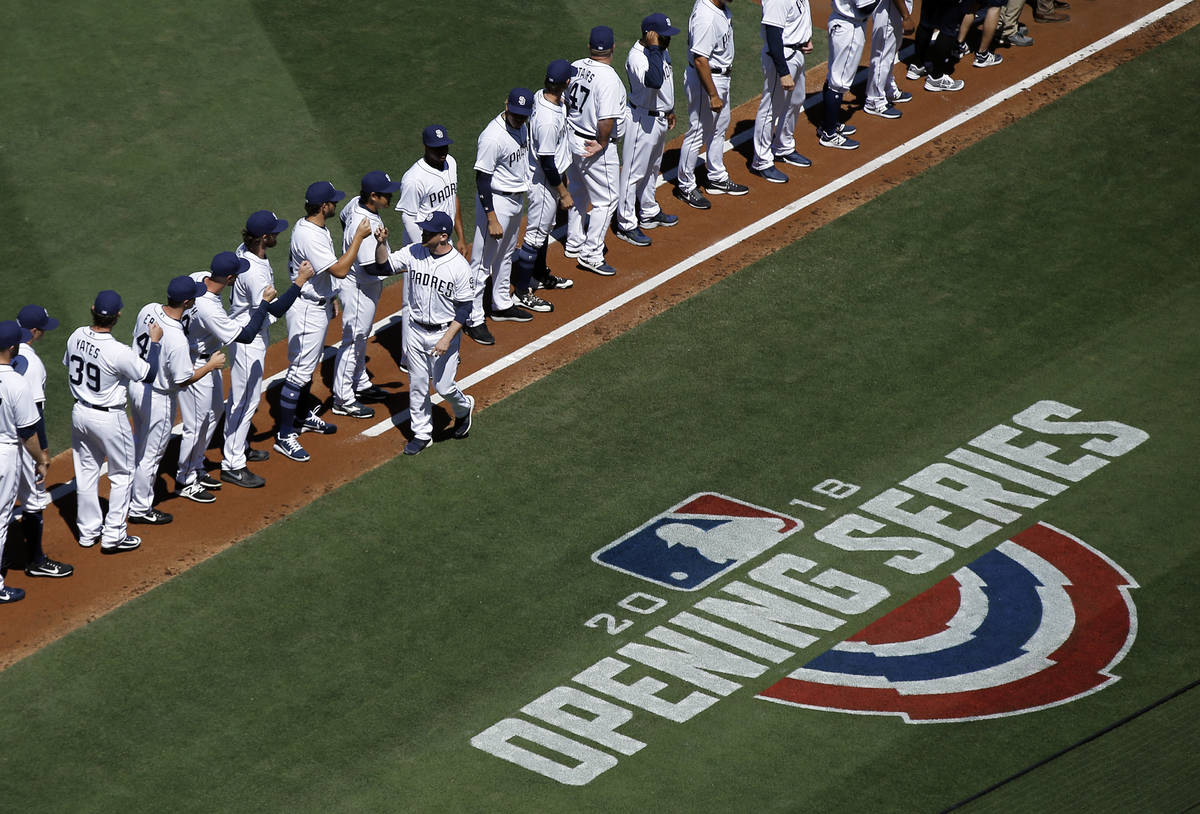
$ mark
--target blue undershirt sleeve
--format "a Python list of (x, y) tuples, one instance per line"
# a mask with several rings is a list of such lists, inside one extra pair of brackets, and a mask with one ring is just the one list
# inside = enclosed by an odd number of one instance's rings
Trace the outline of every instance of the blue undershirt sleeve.
[(466, 325), (469, 318), (472, 306), (472, 301), (459, 302), (455, 301), (455, 313), (454, 320), (462, 325)]
[(658, 46), (649, 46), (644, 49), (648, 60), (648, 66), (643, 83), (647, 88), (659, 89), (664, 85), (665, 75), (663, 60), (663, 50)]
[(251, 314), (249, 321), (242, 329), (240, 333), (234, 338), (234, 342), (243, 344), (251, 342), (259, 333), (268, 313), (265, 303), (261, 303)]
[(554, 161), (554, 156), (539, 155), (539, 163), (545, 176), (547, 183), (551, 186), (556, 187), (560, 185), (562, 181), (560, 173), (557, 170)]
[(768, 55), (771, 59), (780, 77), (789, 73), (786, 60), (784, 56), (783, 29), (775, 26), (764, 25), (763, 29), (767, 47)]
[(277, 318), (281, 318), (294, 302), (301, 292), (301, 289), (293, 283), (283, 294), (279, 296), (273, 301), (267, 304), (267, 312)]
[(492, 175), (477, 170), (476, 175), (476, 181), (478, 198), (485, 212), (492, 212), (494, 208), (492, 186), (491, 188)]
[(153, 381), (156, 376), (158, 371), (161, 352), (161, 344), (153, 341), (150, 345), (146, 360), (150, 367), (150, 372), (141, 380), (145, 383), (149, 383)]

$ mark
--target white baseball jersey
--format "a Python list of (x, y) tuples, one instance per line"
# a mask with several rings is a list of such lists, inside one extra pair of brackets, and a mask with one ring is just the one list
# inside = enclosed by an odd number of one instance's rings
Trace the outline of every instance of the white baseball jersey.
[[(875, 9), (881, 0), (831, 0), (831, 14), (853, 20), (865, 21)], [(887, 3), (892, 0), (882, 0)]]
[[(22, 443), (17, 431), (36, 424), (40, 418), (30, 387), (29, 379), (16, 372), (9, 364), (0, 364), (0, 444), (9, 445), (17, 445)], [(6, 510), (11, 507), (6, 506), (1, 508)], [(15, 468), (11, 475), (16, 476)]]
[(567, 139), (568, 127), (565, 103), (553, 104), (545, 99), (544, 90), (539, 90), (534, 95), (533, 111), (529, 121), (531, 148), (529, 152), (530, 163), (535, 181), (541, 183), (544, 179), (539, 158), (543, 156), (553, 156), (555, 169), (564, 174), (571, 162), (571, 155)]
[(438, 169), (430, 165), (423, 157), (413, 164), (401, 179), (402, 186), (395, 209), (414, 223), (427, 221), (432, 212), (442, 211), (455, 220), (457, 211), (457, 165), (453, 156), (448, 155), (443, 168)]
[(44, 363), (29, 343), (21, 343), (19, 347), (19, 355), (26, 360), (27, 368), (24, 375), (35, 403), (41, 403), (45, 401), (45, 394), (44, 389), (47, 375)]
[(623, 136), (627, 115), (627, 100), (624, 86), (615, 70), (608, 64), (594, 60), (589, 57), (578, 60), (573, 63), (578, 72), (571, 80), (567, 92), (567, 115), (569, 127), (591, 139), (596, 138), (598, 122), (605, 119), (616, 119), (612, 136), (613, 140)]
[(649, 64), (649, 60), (644, 46), (639, 39), (630, 50), (625, 65), (630, 88), (629, 95), (629, 103), (639, 109), (660, 112), (668, 112), (674, 109), (674, 83), (669, 51), (663, 52), (663, 62), (664, 80), (661, 88), (647, 88), (644, 83)]
[[(230, 304), (230, 316), (244, 323), (248, 320), (248, 313), (263, 301), (265, 292), (268, 287), (274, 287), (274, 275), (269, 261), (247, 250), (244, 245), (239, 245), (235, 252), (238, 257), (246, 259), (251, 265), (246, 272), (238, 274), (231, 289)], [(264, 349), (269, 343), (269, 334), (270, 324), (277, 318), (268, 314), (255, 341), (261, 342)]]
[(477, 144), (477, 157), (474, 170), (492, 175), (491, 187), (493, 191), (512, 194), (526, 192), (530, 186), (532, 172), (529, 162), (529, 128), (524, 124), (515, 130), (509, 128), (505, 120), (505, 114), (501, 113), (488, 124), (480, 135)]
[(453, 321), (455, 314), (455, 302), (471, 301), (474, 294), (470, 264), (459, 252), (454, 249), (440, 256), (433, 256), (425, 245), (411, 244), (392, 253), (390, 259), (393, 268), (402, 269), (408, 272), (405, 286), (405, 302), (410, 304), (412, 319), (418, 322), (441, 325)]
[[(234, 340), (241, 332), (244, 323), (233, 319), (226, 311), (219, 294), (208, 292), (196, 299), (195, 305), (185, 315), (187, 332), (194, 356), (198, 358), (206, 358)], [(200, 272), (191, 276), (201, 275), (201, 279), (208, 276), (208, 272)]]
[[(762, 0), (762, 25), (776, 27), (782, 29), (782, 39), (785, 46), (797, 46), (812, 39), (812, 20), (809, 8), (808, 0)], [(766, 52), (766, 42), (765, 31), (763, 31), (764, 53)]]
[(346, 203), (339, 216), (343, 226), (343, 251), (349, 249), (360, 221), (365, 218), (371, 222), (372, 233), (363, 239), (358, 253), (347, 278), (362, 292), (377, 301), (382, 291), (382, 279), (363, 272), (361, 266), (374, 264), (377, 241), (374, 236), (374, 232), (383, 225), (381, 216), (361, 206), (359, 197), (355, 196)]
[(715, 72), (728, 72), (734, 61), (735, 49), (732, 27), (732, 15), (728, 7), (719, 8), (710, 0), (697, 0), (690, 15), (688, 29), (689, 51), (691, 55), (708, 58), (710, 68)]
[(69, 388), (74, 399), (100, 407), (122, 407), (126, 404), (127, 386), (130, 380), (142, 380), (150, 373), (150, 367), (131, 347), (118, 341), (108, 332), (99, 332), (85, 326), (75, 330), (68, 339), (62, 363), (67, 367)]
[(163, 334), (160, 344), (161, 348), (159, 366), (156, 376), (151, 384), (156, 390), (166, 393), (177, 392), (181, 384), (191, 378), (193, 369), (188, 339), (181, 322), (167, 315), (159, 303), (149, 303), (140, 311), (134, 329), (134, 345), (140, 357), (145, 359), (149, 352), (150, 344), (149, 326), (153, 322), (161, 326)]
[(300, 218), (292, 229), (289, 247), (289, 278), (294, 282), (299, 272), (300, 266), (305, 259), (312, 265), (316, 273), (301, 289), (301, 299), (315, 302), (322, 298), (328, 301), (334, 295), (331, 277), (328, 273), (328, 269), (337, 262), (338, 256), (334, 253), (332, 237), (327, 227), (317, 225), (305, 218)]

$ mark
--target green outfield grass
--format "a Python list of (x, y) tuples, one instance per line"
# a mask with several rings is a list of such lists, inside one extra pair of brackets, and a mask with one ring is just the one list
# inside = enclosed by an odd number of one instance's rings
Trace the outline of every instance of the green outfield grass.
[[(248, 214), (264, 207), (293, 222), (303, 215), (303, 190), (314, 180), (330, 179), (353, 196), (365, 171), (382, 168), (397, 178), (422, 155), (420, 132), (427, 123), (442, 122), (455, 140), (466, 234), (472, 235), (475, 140), (514, 86), (539, 89), (549, 60), (585, 56), (591, 26), (609, 24), (616, 34), (619, 72), (648, 9), (632, 2), (563, 3), (459, 2), (438, 8), (386, 2), (277, 4), (223, 0), (193, 6), (159, 1), (125, 7), (71, 0), (12, 17), (0, 65), (7, 77), (0, 98), (8, 123), (0, 156), (0, 181), (11, 196), (15, 216), (3, 241), (8, 289), (2, 309), (12, 317), (28, 301), (43, 303), (64, 325), (38, 348), (52, 364), (47, 417), (53, 451), (65, 448), (70, 431), (69, 400), (57, 365), (71, 329), (86, 322), (96, 291), (111, 287), (123, 294), (127, 314), (115, 333), (127, 342), (135, 315), (146, 302), (162, 300), (170, 277), (206, 268), (214, 253), (235, 248)], [(733, 99), (751, 99), (762, 81), (757, 65), (759, 8), (735, 7), (740, 70), (734, 77)], [(675, 43), (677, 108), (687, 110), (682, 86), (687, 37)], [(672, 0), (658, 7), (685, 29), (691, 3)], [(286, 238), (272, 257), (279, 282), (286, 272)], [(809, 64), (825, 58), (823, 34)], [(281, 321), (272, 337), (287, 336)]]
[[(1196, 111), (1178, 105), (1180, 77), (1194, 77), (1200, 35), (1193, 29), (485, 410), (467, 441), (438, 443), (418, 458), (393, 461), (3, 672), (0, 687), (10, 717), (0, 758), (0, 800), (14, 811), (731, 811), (938, 812), (1112, 724), (1200, 677), (1195, 630), (1197, 413), (1193, 380), (1200, 360), (1200, 288), (1190, 236), (1200, 197), (1179, 157), (1200, 154)], [(1003, 529), (1010, 535), (1039, 520), (1068, 530), (1115, 560), (1137, 580), (1138, 635), (1112, 686), (1070, 704), (1015, 717), (966, 723), (907, 725), (899, 720), (788, 708), (753, 699), (754, 693), (984, 552), (970, 549), (920, 577), (885, 567), (886, 554), (846, 552), (818, 542), (810, 532), (1043, 398), (1080, 407), (1081, 418), (1119, 420), (1148, 432), (1150, 440)], [(684, 596), (591, 563), (591, 553), (700, 490), (718, 492), (800, 517), (807, 526), (778, 547), (884, 586), (890, 597), (810, 646), (682, 725), (641, 712), (620, 731), (649, 745), (582, 788), (561, 785), (471, 747), (471, 738), (696, 602), (728, 581)], [(1144, 810), (1179, 811), (1197, 803), (1190, 693), (1020, 779), (969, 811), (1127, 811), (1131, 783)], [(583, 624), (637, 590), (663, 596), (670, 604), (614, 637)], [(810, 489), (829, 477), (862, 485), (844, 507)], [(663, 696), (678, 701), (688, 685), (649, 670), (672, 685)], [(795, 497), (831, 507), (824, 513), (789, 504)]]

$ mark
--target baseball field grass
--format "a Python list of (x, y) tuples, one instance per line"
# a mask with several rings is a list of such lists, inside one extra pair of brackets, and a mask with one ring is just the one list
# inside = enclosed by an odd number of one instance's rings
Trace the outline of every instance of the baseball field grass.
[[(439, 443), (419, 457), (388, 464), (0, 673), (9, 722), (0, 756), (0, 800), (13, 811), (638, 811), (939, 811), (1144, 709), (1200, 678), (1195, 645), (1198, 519), (1193, 493), (1200, 450), (1194, 380), (1200, 357), (1200, 291), (1190, 223), (1200, 204), (1194, 175), (1179, 159), (1200, 154), (1198, 113), (1175, 102), (1195, 81), (1200, 36), (1194, 28), (486, 410), (467, 441)], [(988, 547), (1040, 520), (1066, 530), (1107, 555), (1136, 579), (1137, 634), (1110, 687), (1062, 706), (990, 720), (912, 725), (894, 716), (863, 716), (780, 706), (753, 697), (793, 669), (984, 553), (970, 548), (920, 576), (885, 566), (886, 552), (845, 551), (818, 541), (812, 531), (1042, 399), (1079, 407), (1081, 419), (1120, 421), (1149, 433), (1147, 441), (1003, 528)], [(591, 554), (697, 492), (716, 492), (794, 516), (806, 525), (777, 548), (882, 586), (888, 595), (867, 614), (816, 635), (802, 658), (777, 664), (683, 724), (639, 710), (619, 731), (647, 745), (582, 787), (561, 784), (471, 746), (473, 738), (718, 589), (683, 595), (593, 563)], [(969, 811), (1184, 811), (1198, 803), (1193, 690), (971, 804)], [(637, 591), (668, 601), (647, 615), (623, 612), (617, 603)], [(812, 490), (827, 478), (862, 487), (857, 497), (840, 501)], [(605, 612), (635, 623), (614, 636), (584, 623)], [(688, 695), (689, 685), (647, 668), (672, 703)], [(1077, 455), (1081, 436), (1055, 441)], [(202, 216), (192, 200), (177, 211)]]

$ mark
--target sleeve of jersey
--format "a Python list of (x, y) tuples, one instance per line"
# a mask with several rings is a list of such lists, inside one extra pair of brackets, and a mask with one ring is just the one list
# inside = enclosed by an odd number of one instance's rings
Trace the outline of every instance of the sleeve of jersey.
[(459, 264), (458, 272), (455, 276), (454, 281), (453, 299), (456, 304), (463, 302), (472, 302), (474, 297), (474, 291), (471, 279), (471, 267), (464, 257)]
[(183, 342), (172, 346), (166, 354), (163, 363), (166, 367), (169, 380), (178, 386), (189, 380), (193, 374), (193, 369), (187, 344)]
[(17, 428), (29, 430), (29, 434), (23, 437), (27, 438), (32, 436), (41, 417), (40, 413), (27, 387), (15, 388), (15, 402), (13, 406), (13, 419)]
[[(130, 348), (123, 346), (118, 346), (116, 353), (116, 358), (113, 362), (113, 366), (120, 375), (131, 381), (146, 381), (148, 376), (157, 371), (157, 364), (153, 369), (150, 363), (142, 359)], [(155, 348), (161, 348), (160, 343), (151, 343), (151, 354)]]
[(781, 27), (763, 23), (763, 32), (766, 43), (767, 51), (778, 75), (783, 76), (789, 73), (787, 63), (784, 54), (783, 31)]
[(402, 180), (402, 184), (398, 201), (395, 207), (396, 211), (412, 215), (416, 215), (417, 211), (418, 197), (418, 191), (415, 179), (411, 177), (410, 173), (406, 173)]
[(710, 59), (715, 49), (716, 39), (713, 28), (709, 22), (701, 21), (696, 24), (693, 34), (692, 43), (690, 50), (693, 55)]
[(411, 250), (411, 246), (405, 246), (390, 253), (389, 258), (389, 263), (392, 269), (397, 273), (411, 270), (413, 262)]
[(337, 260), (330, 241), (319, 234), (307, 233), (299, 238), (299, 256), (308, 260), (317, 273), (327, 271)]
[(665, 78), (663, 55), (662, 49), (658, 47), (650, 47), (645, 49), (648, 64), (645, 73), (643, 84), (648, 88), (657, 90), (662, 88)]

